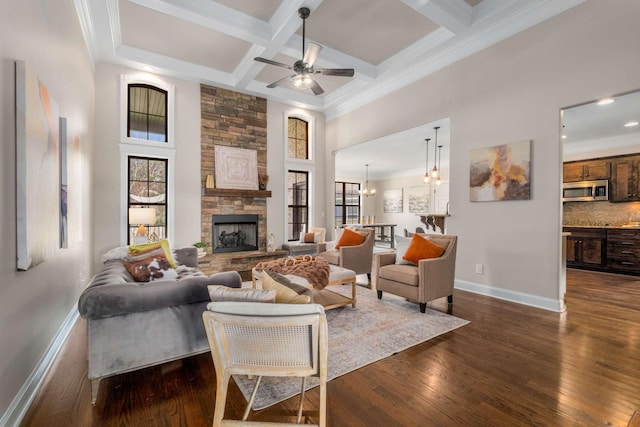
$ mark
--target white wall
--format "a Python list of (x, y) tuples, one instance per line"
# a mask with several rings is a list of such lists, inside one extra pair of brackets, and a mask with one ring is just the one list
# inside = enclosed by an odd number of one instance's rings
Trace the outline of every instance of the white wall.
[[(126, 216), (121, 199), (121, 177), (126, 177), (126, 171), (121, 171), (120, 149), (119, 145), (120, 133), (120, 75), (145, 75), (137, 70), (105, 63), (99, 63), (96, 70), (96, 113), (95, 184), (96, 188), (95, 209), (96, 215), (95, 264), (99, 265), (101, 256), (109, 249), (127, 243), (120, 241), (121, 230), (126, 228)], [(200, 227), (201, 196), (200, 159), (200, 85), (155, 75), (147, 74), (152, 79), (158, 79), (175, 87), (175, 185), (173, 193), (169, 192), (169, 198), (175, 198), (174, 237), (172, 244), (177, 247), (186, 246), (201, 240)]]
[[(0, 198), (2, 205), (0, 212), (0, 239), (3, 243), (0, 261), (0, 423), (16, 421), (11, 415), (20, 412), (7, 410), (24, 405), (35, 388), (35, 384), (29, 384), (30, 376), (45, 357), (59, 330), (73, 318), (78, 297), (92, 273), (93, 222), (91, 206), (93, 194), (91, 181), (94, 138), (94, 75), (72, 1), (54, 2), (15, 0), (5, 0), (0, 7), (0, 55), (2, 59), (0, 70)], [(67, 118), (69, 135), (79, 135), (81, 144), (83, 240), (68, 249), (60, 249), (46, 261), (25, 272), (16, 272), (15, 86), (15, 60), (24, 60), (33, 70), (59, 105), (61, 115)]]
[[(364, 107), (327, 123), (327, 152), (400, 131), (443, 117), (451, 118), (450, 195), (452, 216), (447, 220), (448, 232), (459, 235), (456, 271), (457, 284), (478, 291), (553, 309), (562, 308), (559, 294), (561, 213), (560, 190), (561, 175), (560, 108), (640, 88), (640, 56), (635, 54), (640, 33), (637, 18), (640, 14), (640, 3), (621, 0), (606, 2), (590, 0), (566, 12)], [(532, 195), (529, 201), (470, 203), (468, 194), (470, 149), (532, 139)], [(474, 272), (476, 263), (485, 265), (485, 274), (479, 275)], [(333, 177), (328, 175), (326, 185), (330, 185)]]
[[(287, 169), (300, 170), (308, 168), (311, 173), (311, 187), (313, 191), (310, 198), (310, 225), (317, 227), (326, 227), (325, 220), (333, 215), (331, 206), (327, 206), (325, 188), (327, 173), (325, 169), (326, 162), (325, 153), (325, 120), (323, 114), (286, 105), (272, 101), (267, 102), (267, 170), (270, 177), (268, 189), (272, 191), (272, 197), (267, 200), (267, 222), (268, 232), (274, 232), (276, 247), (279, 247), (287, 238), (286, 230), (287, 214)], [(285, 157), (287, 142), (287, 117), (297, 115), (309, 122), (313, 121), (313, 136), (314, 144), (312, 156), (312, 163), (306, 162), (286, 162)], [(333, 198), (333, 180), (330, 185)]]

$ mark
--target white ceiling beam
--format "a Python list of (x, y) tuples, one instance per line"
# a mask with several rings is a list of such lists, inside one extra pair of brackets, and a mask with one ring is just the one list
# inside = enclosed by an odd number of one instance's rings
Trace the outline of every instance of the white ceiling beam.
[(406, 4), (425, 16), (430, 20), (445, 28), (455, 34), (463, 32), (469, 28), (473, 21), (473, 8), (463, 0), (401, 0)]

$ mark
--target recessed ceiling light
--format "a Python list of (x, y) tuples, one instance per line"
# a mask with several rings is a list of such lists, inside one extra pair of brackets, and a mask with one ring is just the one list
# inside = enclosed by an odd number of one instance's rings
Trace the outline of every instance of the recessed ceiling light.
[(146, 65), (142, 68), (146, 71), (151, 72), (155, 71), (154, 70), (154, 68), (152, 66)]
[(616, 101), (612, 98), (602, 98), (604, 99), (600, 99), (597, 103), (597, 105), (607, 105), (615, 102)]
[(637, 121), (631, 121), (624, 124), (625, 127), (631, 127), (638, 126), (639, 124), (639, 122)]

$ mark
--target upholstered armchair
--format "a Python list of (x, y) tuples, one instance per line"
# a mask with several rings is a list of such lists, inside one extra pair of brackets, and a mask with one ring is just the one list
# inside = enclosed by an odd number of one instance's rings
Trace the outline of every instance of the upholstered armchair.
[(403, 297), (411, 301), (418, 302), (422, 313), (426, 312), (426, 302), (447, 296), (449, 305), (453, 303), (453, 297), (457, 243), (457, 235), (445, 235), (429, 234), (429, 240), (445, 249), (440, 257), (419, 260), (417, 265), (396, 263), (396, 257), (400, 258), (403, 254), (393, 253), (380, 253), (376, 255), (374, 276), (377, 290), (377, 295), (380, 300), (384, 292), (386, 292)]
[(331, 264), (336, 265), (353, 271), (357, 274), (366, 274), (370, 276), (373, 258), (374, 236), (373, 229), (367, 228), (354, 230), (366, 236), (364, 241), (358, 245), (346, 246), (341, 246), (337, 249), (333, 249), (331, 244), (327, 243), (327, 250), (317, 255), (327, 260)]

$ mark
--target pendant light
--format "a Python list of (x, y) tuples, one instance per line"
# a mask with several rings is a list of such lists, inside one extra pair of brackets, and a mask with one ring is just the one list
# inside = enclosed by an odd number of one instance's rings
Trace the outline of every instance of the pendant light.
[(441, 179), (440, 172), (441, 168), (440, 167), (441, 153), (442, 145), (439, 145), (438, 148), (438, 175), (436, 180), (436, 184), (439, 185), (441, 184)]
[(434, 127), (435, 133), (434, 157), (434, 166), (432, 170), (430, 175), (432, 180), (438, 181), (440, 178), (439, 170), (437, 166), (436, 167), (437, 155), (437, 148), (438, 150), (437, 141), (437, 135), (438, 129), (441, 127), (438, 126)]
[(425, 169), (425, 173), (423, 179), (425, 184), (427, 184), (430, 182), (430, 178), (428, 166), (428, 156), (429, 144), (430, 138), (425, 138), (426, 144), (426, 154)]
[(369, 164), (366, 164), (366, 166), (365, 188), (364, 189), (360, 191), (360, 194), (366, 197), (372, 196), (375, 195), (376, 191), (375, 189), (370, 189), (369, 187), (368, 174), (368, 170)]

